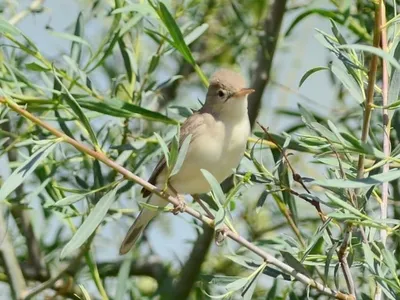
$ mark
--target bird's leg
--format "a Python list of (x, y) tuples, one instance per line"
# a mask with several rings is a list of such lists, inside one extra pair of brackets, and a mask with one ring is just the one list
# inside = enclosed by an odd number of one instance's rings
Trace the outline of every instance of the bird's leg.
[(179, 203), (178, 205), (174, 205), (174, 209), (173, 207), (172, 212), (175, 216), (176, 215), (181, 212), (184, 212), (186, 207), (186, 203), (184, 199), (184, 195), (178, 194), (178, 193), (169, 182), (168, 185), (169, 189), (173, 192), (174, 196), (178, 199)]
[(214, 217), (210, 210), (208, 208), (201, 199), (199, 195), (198, 194), (195, 194), (191, 195), (196, 202), (201, 206), (206, 213), (207, 215), (210, 219), (214, 219)]

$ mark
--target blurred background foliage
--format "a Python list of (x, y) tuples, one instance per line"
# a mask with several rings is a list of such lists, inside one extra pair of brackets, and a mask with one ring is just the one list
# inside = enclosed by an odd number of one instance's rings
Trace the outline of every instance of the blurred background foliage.
[[(214, 1), (130, 1), (126, 0), (70, 1), (5, 1), (1, 2), (0, 97), (16, 103), (67, 135), (103, 153), (140, 177), (147, 179), (162, 153), (153, 132), (158, 132), (168, 143), (174, 135), (178, 124), (202, 105), (208, 77), (217, 67), (229, 67), (241, 71), (256, 92), (249, 99), (249, 115), (253, 128), (246, 155), (235, 175), (222, 185), (230, 200), (229, 208), (236, 228), (242, 235), (300, 272), (345, 293), (355, 292), (358, 299), (378, 299), (380, 288), (388, 299), (397, 299), (400, 294), (399, 269), (400, 245), (398, 231), (400, 189), (398, 177), (400, 127), (399, 104), (399, 58), (398, 1), (385, 1), (389, 51), (376, 53), (366, 46), (373, 46), (376, 4), (369, 0)], [(5, 298), (28, 299), (63, 298), (86, 299), (209, 299), (210, 295), (236, 299), (326, 299), (322, 292), (292, 280), (275, 268), (265, 267), (258, 273), (261, 260), (228, 240), (219, 248), (214, 243), (214, 230), (189, 217), (163, 214), (153, 222), (135, 249), (123, 258), (116, 253), (123, 237), (139, 208), (139, 185), (124, 181), (118, 173), (53, 137), (49, 132), (6, 106), (0, 105), (0, 198), (2, 210), (0, 221), (1, 244), (0, 295)], [(389, 77), (389, 116), (392, 126), (390, 155), (383, 154), (382, 79), (385, 75), (381, 59), (377, 66), (375, 93), (368, 140), (361, 139), (372, 55), (377, 54), (387, 62)], [(83, 247), (71, 246), (71, 238), (84, 236), (77, 229), (98, 204), (108, 204), (102, 216), (93, 217), (98, 228), (95, 232), (86, 231)], [(390, 220), (381, 223), (379, 214), (382, 198), (381, 183), (391, 181), (387, 210)], [(360, 173), (359, 156), (365, 157), (365, 170)], [(389, 234), (387, 243), (380, 234), (381, 228)], [(390, 164), (391, 171), (382, 170), (383, 164)], [(12, 177), (19, 168), (26, 173)], [(314, 30), (310, 18), (319, 24)]]

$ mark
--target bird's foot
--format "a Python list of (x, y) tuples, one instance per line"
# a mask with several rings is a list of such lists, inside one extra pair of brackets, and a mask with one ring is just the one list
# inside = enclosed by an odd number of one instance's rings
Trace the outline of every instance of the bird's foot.
[(171, 211), (174, 215), (176, 215), (185, 211), (186, 205), (186, 201), (185, 203), (184, 196), (182, 195), (177, 195), (177, 200), (178, 198), (179, 202), (176, 206), (175, 204), (174, 207)]

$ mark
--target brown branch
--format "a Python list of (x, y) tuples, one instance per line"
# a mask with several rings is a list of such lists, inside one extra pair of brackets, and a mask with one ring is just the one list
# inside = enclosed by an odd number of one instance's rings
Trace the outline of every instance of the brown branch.
[[(362, 143), (366, 143), (368, 138), (370, 128), (370, 124), (373, 106), (374, 98), (374, 90), (376, 78), (378, 59), (378, 55), (372, 55), (368, 75), (368, 80), (367, 93), (365, 103), (363, 122), (361, 140)], [(373, 46), (377, 48), (379, 47), (380, 39), (380, 12), (379, 5), (375, 5), (375, 24), (374, 31)], [(359, 155), (357, 178), (364, 178), (364, 165), (365, 157), (364, 153)]]
[(202, 264), (204, 262), (213, 239), (214, 234), (214, 230), (209, 226), (203, 222), (202, 230), (203, 228), (203, 232), (198, 238), (194, 244), (192, 250), (188, 259), (181, 271), (179, 279), (174, 286), (172, 294), (169, 290), (170, 296), (166, 297), (169, 299), (188, 299), (193, 286), (198, 278)]
[[(162, 262), (159, 257), (155, 256), (151, 256), (145, 260), (142, 259), (138, 261), (132, 261), (129, 274), (131, 276), (148, 276), (154, 278), (160, 285), (168, 276), (168, 269)], [(106, 262), (98, 263), (98, 267), (99, 273), (101, 278), (112, 277), (118, 276), (119, 271), (123, 261), (117, 261), (113, 262)]]
[(255, 89), (255, 92), (249, 96), (248, 113), (252, 129), (254, 125), (259, 112), (261, 108), (262, 98), (265, 88), (268, 83), (274, 55), (276, 48), (282, 22), (285, 10), (287, 0), (276, 0), (269, 6), (268, 15), (264, 22), (264, 33), (260, 41), (260, 47), (258, 51), (256, 62), (256, 70), (254, 71), (254, 75), (252, 79), (251, 87)]
[[(46, 129), (54, 135), (63, 139), (63, 141), (73, 146), (79, 151), (96, 159), (120, 173), (127, 179), (139, 184), (149, 191), (161, 197), (175, 206), (179, 205), (179, 199), (175, 198), (124, 168), (109, 158), (104, 154), (93, 150), (87, 146), (75, 140), (36, 117), (9, 99), (0, 98), (0, 103), (7, 105), (13, 110), (38, 125)], [(317, 289), (323, 294), (340, 299), (354, 299), (354, 297), (331, 289), (304, 274), (298, 272), (293, 268), (277, 259), (274, 255), (269, 254), (257, 246), (248, 241), (241, 236), (227, 228), (224, 229), (226, 236), (235, 241), (241, 245), (262, 258), (270, 264), (275, 266), (285, 273), (289, 274), (299, 281), (306, 285)], [(195, 210), (190, 207), (186, 206), (183, 211), (214, 228), (214, 221), (205, 216), (201, 213)]]
[[(388, 109), (386, 107), (389, 105), (388, 100), (389, 78), (388, 74), (387, 63), (383, 58), (382, 60), (382, 100), (383, 112), (382, 110), (383, 118), (383, 150), (385, 157), (389, 157), (391, 153), (390, 135), (391, 121), (389, 117)], [(386, 24), (386, 13), (385, 4), (383, 0), (379, 1), (379, 23), (378, 25), (381, 30), (380, 34), (381, 40), (381, 46), (382, 50), (388, 53), (388, 45), (386, 27), (383, 26)], [(386, 219), (387, 215), (389, 191), (389, 182), (384, 182), (382, 185), (382, 193), (380, 207), (380, 215), (381, 219)], [(382, 297), (382, 289), (377, 283), (374, 298), (376, 300), (380, 300)], [(385, 246), (387, 238), (387, 232), (385, 229), (381, 229), (380, 233), (381, 239), (382, 244)], [(389, 163), (386, 163), (382, 169), (382, 173), (387, 173), (389, 170)]]

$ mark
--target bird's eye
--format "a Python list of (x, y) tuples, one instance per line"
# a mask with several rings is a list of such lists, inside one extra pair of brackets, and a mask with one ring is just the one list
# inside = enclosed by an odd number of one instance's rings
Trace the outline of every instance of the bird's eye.
[(221, 98), (223, 98), (225, 96), (225, 92), (223, 90), (219, 90), (218, 92), (218, 96)]

